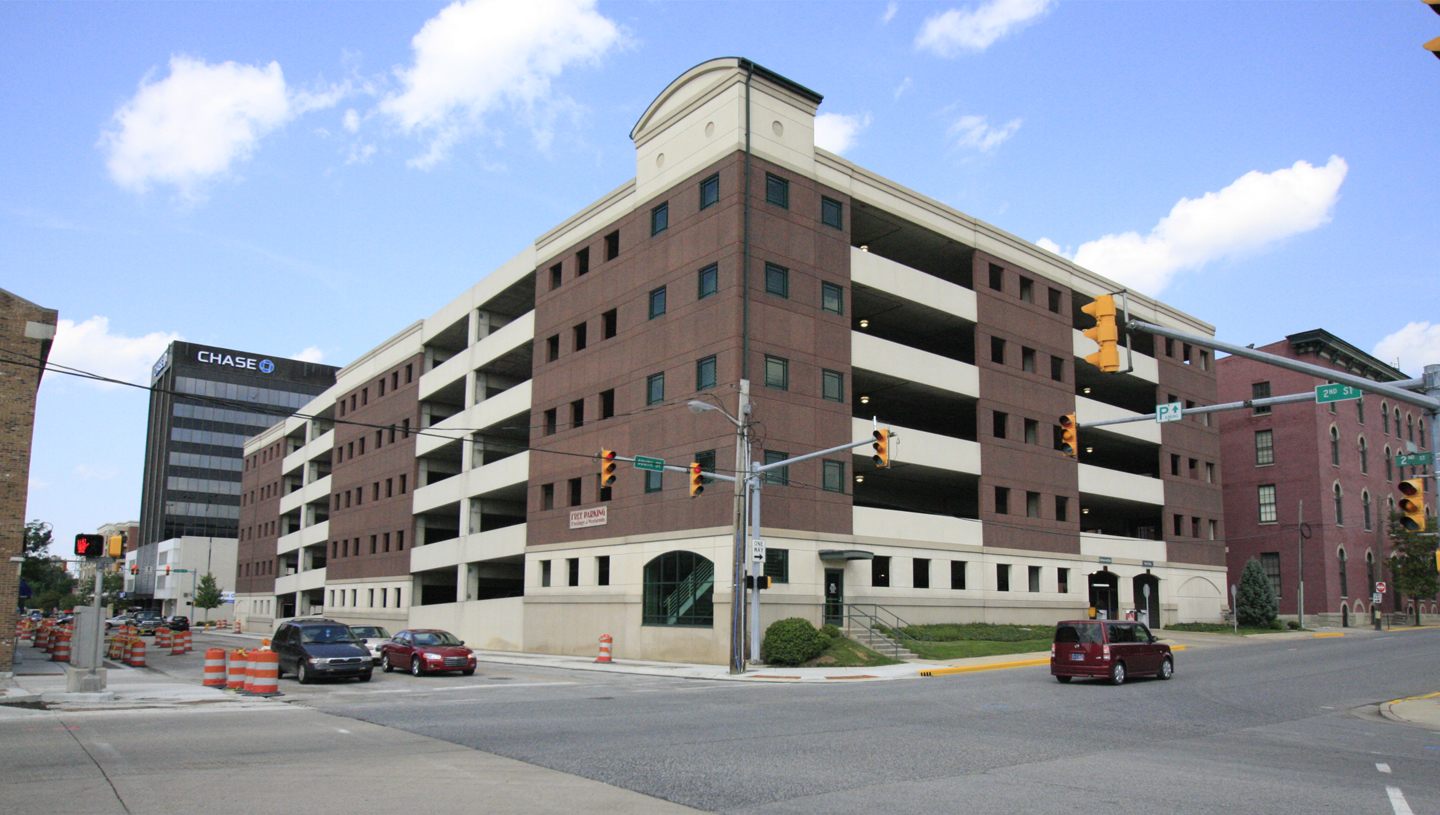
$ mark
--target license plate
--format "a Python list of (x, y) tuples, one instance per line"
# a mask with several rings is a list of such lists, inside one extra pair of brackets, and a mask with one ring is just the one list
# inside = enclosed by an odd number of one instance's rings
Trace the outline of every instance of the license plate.
[(1073, 661), (1083, 661), (1086, 656), (1082, 653), (1070, 653), (1069, 658)]

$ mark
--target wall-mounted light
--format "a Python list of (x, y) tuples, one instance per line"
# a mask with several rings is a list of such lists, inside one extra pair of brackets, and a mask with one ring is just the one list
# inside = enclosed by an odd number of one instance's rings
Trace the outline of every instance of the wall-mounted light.
[(858, 248), (863, 252), (868, 252), (868, 245), (862, 245)]
[(1093, 447), (1086, 446), (1085, 451), (1088, 453), (1093, 453)]
[(859, 327), (862, 329), (867, 329), (869, 325), (868, 320), (862, 319), (859, 323)]
[(856, 475), (854, 479), (856, 483), (863, 483), (864, 479), (864, 475)]
[(1091, 393), (1091, 389), (1090, 387), (1086, 387), (1083, 389), (1083, 393), (1087, 395)]
[(1091, 512), (1089, 508), (1082, 508), (1082, 511), (1081, 509), (1083, 515), (1087, 515)]
[(869, 395), (861, 395), (860, 400), (861, 404), (868, 404), (870, 400)]

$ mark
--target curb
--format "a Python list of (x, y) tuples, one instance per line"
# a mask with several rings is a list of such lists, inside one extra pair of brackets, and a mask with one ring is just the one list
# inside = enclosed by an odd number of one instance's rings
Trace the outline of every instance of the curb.
[(1392, 721), (1408, 724), (1417, 724), (1395, 712), (1394, 707), (1403, 703), (1440, 697), (1440, 692), (1394, 700), (1380, 704), (1377, 711), (1385, 718)]
[(1323, 638), (1342, 637), (1347, 635), (1343, 632), (1332, 632), (1330, 633), (1317, 633), (1312, 636), (1315, 638)]

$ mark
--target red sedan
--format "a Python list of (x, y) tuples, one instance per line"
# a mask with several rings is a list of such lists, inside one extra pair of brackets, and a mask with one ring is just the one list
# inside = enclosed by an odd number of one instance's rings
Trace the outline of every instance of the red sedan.
[(411, 629), (402, 631), (380, 645), (382, 669), (387, 672), (408, 669), (415, 677), (428, 672), (459, 671), (465, 676), (473, 675), (476, 669), (476, 659), (471, 650), (452, 634), (443, 630), (425, 629)]

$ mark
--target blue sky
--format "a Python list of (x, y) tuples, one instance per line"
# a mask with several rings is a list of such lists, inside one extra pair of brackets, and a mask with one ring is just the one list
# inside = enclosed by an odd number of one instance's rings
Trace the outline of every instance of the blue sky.
[[(0, 144), (0, 286), (61, 313), (53, 361), (139, 383), (172, 338), (342, 365), (449, 301), (549, 228), (635, 175), (630, 128), (659, 91), (687, 68), (716, 56), (745, 56), (823, 94), (821, 144), (868, 168), (1021, 237), (1042, 244), (1215, 325), (1221, 340), (1261, 345), (1321, 327), (1413, 374), (1440, 358), (1440, 324), (1434, 272), (1440, 249), (1436, 217), (1439, 63), (1421, 44), (1440, 35), (1440, 18), (1418, 0), (1379, 2), (612, 2), (96, 3), (0, 3)], [(147, 394), (49, 373), (39, 395), (28, 517), (51, 521), (60, 541), (108, 522), (138, 519)]]

